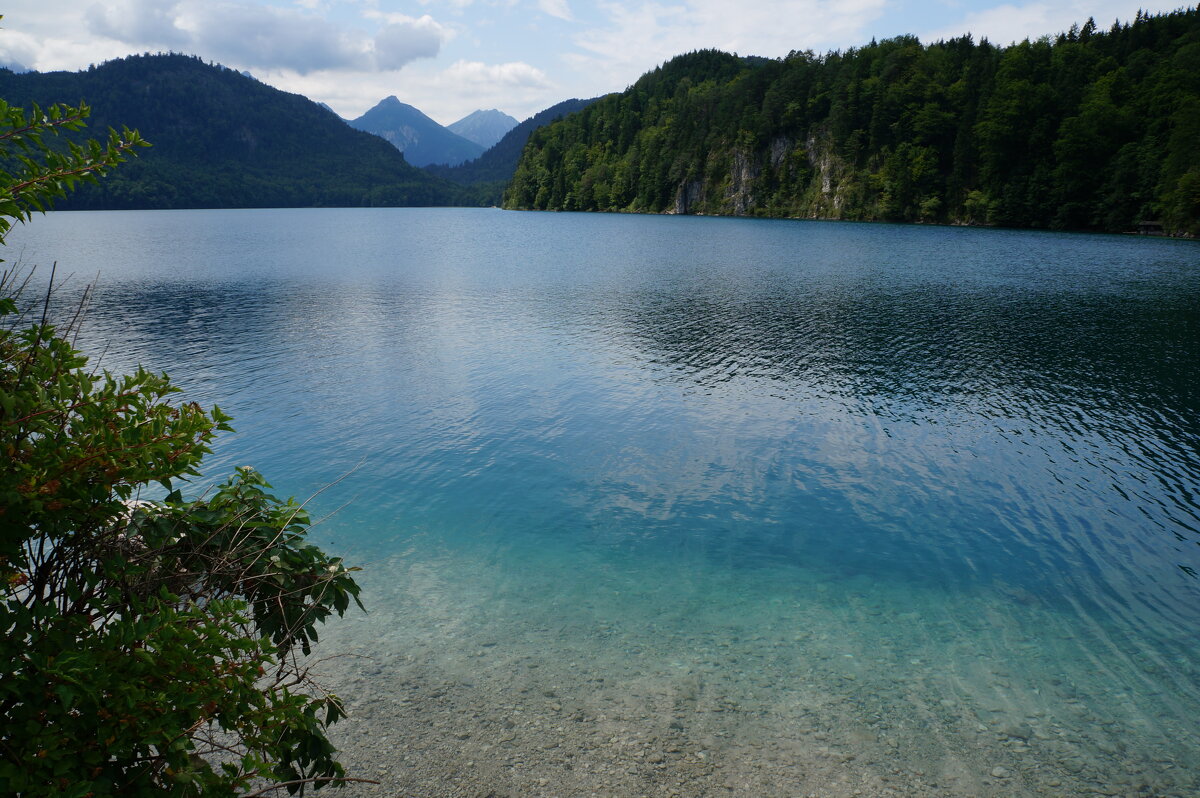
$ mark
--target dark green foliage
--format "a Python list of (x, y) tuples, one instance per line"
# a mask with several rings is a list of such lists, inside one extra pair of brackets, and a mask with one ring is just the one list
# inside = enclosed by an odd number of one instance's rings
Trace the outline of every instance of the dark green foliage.
[(28, 221), (34, 211), (45, 211), (53, 202), (61, 200), (79, 183), (93, 183), (125, 158), (134, 148), (147, 146), (139, 134), (125, 127), (120, 134), (111, 129), (105, 145), (91, 139), (82, 143), (68, 142), (52, 147), (53, 137), (81, 130), (91, 110), (84, 104), (74, 108), (61, 104), (54, 104), (44, 109), (33, 103), (28, 113), (0, 99), (0, 224), (0, 243), (14, 222)]
[[(339, 700), (311, 683), (297, 653), (309, 653), (319, 623), (357, 601), (359, 589), (346, 566), (305, 541), (309, 518), (300, 505), (269, 496), (264, 478), (246, 467), (206, 497), (187, 501), (173, 485), (196, 473), (217, 431), (230, 429), (222, 411), (170, 401), (177, 392), (166, 377), (141, 370), (127, 377), (87, 368), (87, 359), (71, 345), (74, 321), (60, 331), (47, 322), (51, 299), (20, 313), (23, 280), (12, 270), (0, 273), (0, 794), (30, 796), (227, 796), (272, 784), (292, 791), (346, 781), (324, 729), (344, 715)], [(88, 109), (59, 105), (27, 114), (0, 101), (0, 246), (11, 225), (54, 203), (75, 183), (105, 173), (141, 142), (136, 132), (113, 133), (107, 145), (58, 146), (55, 135), (80, 129)], [(142, 501), (142, 491), (158, 484), (166, 495), (161, 501)]]
[(1066, 34), (1001, 48), (966, 37), (924, 45), (909, 35), (823, 56), (803, 51), (778, 60), (746, 59), (714, 51), (694, 52), (668, 62), (629, 88), (533, 134), (505, 195), (506, 208), (694, 213), (938, 222), (1127, 231), (1146, 221), (1161, 221), (1169, 232), (1200, 234), (1200, 9), (1187, 9), (1098, 30), (1093, 21)]
[(458, 203), (458, 188), (407, 164), (395, 148), (375, 136), (352, 129), (336, 115), (301, 96), (280, 91), (239, 73), (186, 55), (131, 55), (82, 72), (16, 73), (0, 69), (0, 95), (16, 106), (90, 100), (93, 128), (134, 126), (156, 146), (98, 185), (86, 187), (58, 206), (65, 209), (440, 205)]
[(557, 104), (534, 115), (511, 130), (496, 144), (476, 159), (453, 167), (438, 165), (425, 167), (426, 171), (467, 187), (466, 194), (470, 197), (469, 204), (490, 206), (500, 204), (504, 188), (512, 178), (527, 141), (534, 131), (558, 119), (588, 106), (598, 98), (588, 100), (570, 99)]

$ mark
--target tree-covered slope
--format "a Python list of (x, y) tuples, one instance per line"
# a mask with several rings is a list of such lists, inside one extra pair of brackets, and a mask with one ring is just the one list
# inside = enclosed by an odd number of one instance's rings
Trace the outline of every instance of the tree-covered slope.
[(133, 56), (112, 61), (85, 71), (17, 74), (0, 69), (0, 95), (12, 105), (75, 103), (85, 96), (93, 109), (88, 128), (93, 131), (122, 126), (138, 129), (152, 145), (102, 183), (82, 187), (61, 209), (418, 205), (455, 204), (460, 190), (406, 163), (396, 148), (375, 136), (354, 130), (328, 110), (301, 96), (282, 92), (232, 70), (207, 64), (195, 57), (171, 54)]
[(965, 37), (923, 46), (915, 37), (901, 37), (819, 57), (804, 51), (773, 62), (707, 51), (682, 56), (645, 75), (634, 86), (532, 134), (505, 198), (506, 207), (950, 222), (1119, 231), (1158, 221), (1170, 232), (1200, 232), (1200, 9), (1187, 9), (1098, 30), (1092, 21), (1063, 35), (1001, 48)]

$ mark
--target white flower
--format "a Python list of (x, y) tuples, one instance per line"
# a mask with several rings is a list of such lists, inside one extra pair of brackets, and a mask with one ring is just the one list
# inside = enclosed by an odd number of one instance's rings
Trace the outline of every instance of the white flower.
[(273, 555), (270, 557), (270, 561), (274, 563), (279, 563), (281, 558), (277, 555)]
[(340, 570), (339, 566), (335, 564), (327, 566), (327, 570), (331, 573), (335, 573)]

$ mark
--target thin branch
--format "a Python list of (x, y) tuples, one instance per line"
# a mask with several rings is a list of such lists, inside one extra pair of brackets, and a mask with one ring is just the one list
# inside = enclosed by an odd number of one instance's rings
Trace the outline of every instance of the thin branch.
[(87, 116), (87, 111), (70, 116), (64, 117), (57, 120), (48, 120), (44, 115), (39, 119), (31, 122), (23, 127), (14, 129), (0, 135), (0, 142), (18, 137), (38, 128), (57, 128), (81, 121)]
[(71, 334), (71, 347), (75, 348), (78, 340), (78, 336), (82, 327), (82, 320), (90, 303), (99, 278), (98, 272), (96, 279), (86, 285), (78, 303), (75, 313), (66, 328), (66, 333)]
[[(82, 166), (70, 169), (60, 169), (56, 171), (40, 174), (11, 186), (8, 191), (9, 195), (15, 198), (19, 196), (21, 192), (30, 187), (50, 182), (55, 182), (65, 179), (76, 178), (112, 167), (112, 161), (96, 161)], [(106, 155), (110, 156), (123, 153), (132, 149), (135, 145), (131, 142), (121, 141)]]
[(313, 777), (311, 778), (282, 782), (247, 795), (242, 798), (259, 798), (271, 792), (281, 789), (285, 789), (291, 786), (321, 782), (354, 783), (362, 783), (378, 785), (380, 782), (368, 779), (347, 777)]

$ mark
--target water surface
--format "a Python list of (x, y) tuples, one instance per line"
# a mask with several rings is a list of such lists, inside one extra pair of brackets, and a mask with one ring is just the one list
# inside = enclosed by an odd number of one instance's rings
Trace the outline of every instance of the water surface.
[(331, 628), (326, 647), (370, 657), (329, 662), (327, 675), (356, 711), (340, 731), (348, 760), (403, 794), (817, 795), (1194, 795), (1200, 792), (1195, 746), (1200, 728), (1200, 249), (1195, 242), (960, 228), (427, 209), (54, 213), (13, 234), (8, 256), (101, 280), (82, 343), (114, 371), (140, 364), (168, 371), (191, 399), (218, 404), (236, 420), (207, 464), (212, 478), (253, 463), (285, 494), (313, 495), (320, 542), (363, 566), (369, 613)]

